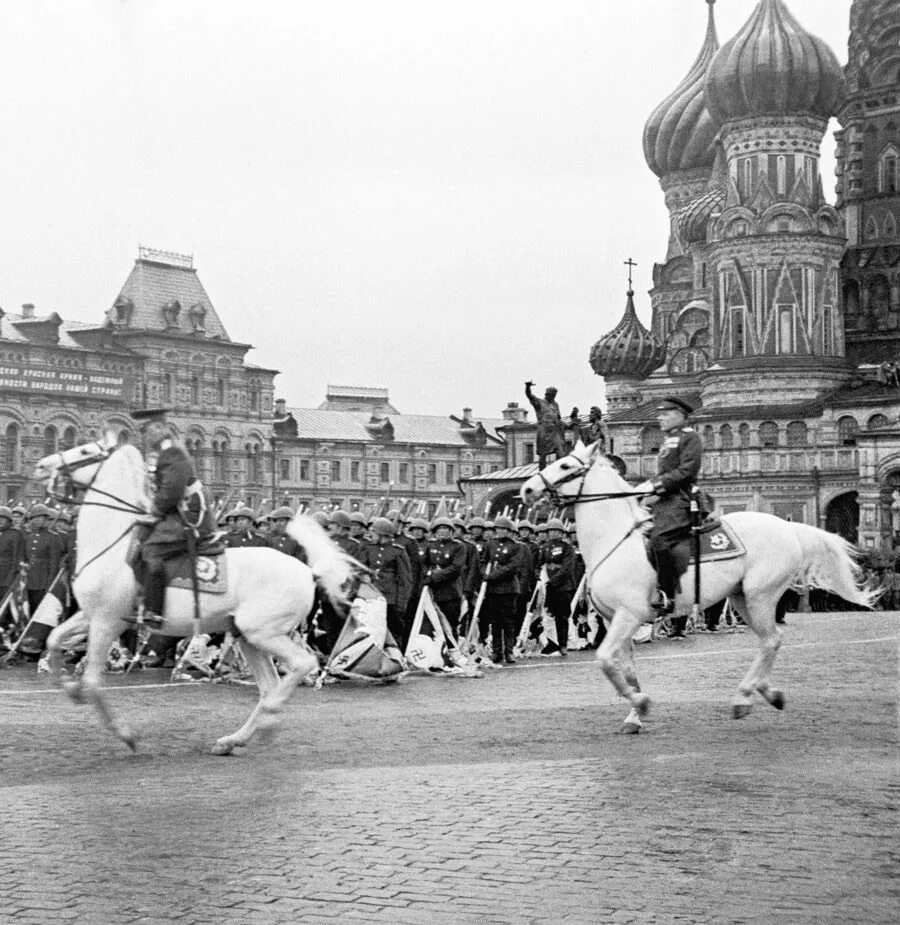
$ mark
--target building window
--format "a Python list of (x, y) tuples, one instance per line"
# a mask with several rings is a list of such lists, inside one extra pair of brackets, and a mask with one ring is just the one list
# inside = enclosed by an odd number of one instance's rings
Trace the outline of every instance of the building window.
[(743, 190), (743, 194), (745, 199), (752, 196), (753, 170), (753, 166), (752, 157), (741, 158), (741, 179)]
[(641, 435), (641, 450), (643, 454), (654, 454), (658, 453), (662, 444), (663, 435), (659, 427), (654, 425), (643, 428)]
[(399, 481), (404, 484), (409, 482), (409, 463), (399, 463)]
[(785, 195), (787, 186), (787, 159), (785, 155), (778, 155), (776, 161), (776, 187), (778, 195)]
[(19, 466), (19, 428), (15, 423), (11, 423), (6, 427), (3, 454), (4, 467), (7, 472), (18, 472)]
[(726, 423), (721, 426), (719, 432), (721, 449), (726, 450), (732, 449), (734, 445), (734, 438), (733, 431), (730, 425)]
[(759, 428), (759, 434), (760, 446), (763, 448), (776, 448), (778, 445), (778, 425), (773, 422), (763, 422)]
[(117, 446), (123, 446), (129, 444), (131, 440), (131, 436), (127, 430), (123, 430), (119, 432), (117, 439)]
[(741, 449), (747, 449), (750, 445), (750, 428), (747, 423), (743, 423), (738, 427), (739, 445)]
[(857, 420), (853, 417), (848, 415), (840, 418), (837, 423), (838, 427), (838, 441), (841, 446), (856, 446), (857, 438), (859, 427)]
[(217, 392), (217, 403), (220, 407), (225, 405), (225, 380), (219, 377), (216, 384)]
[(299, 473), (299, 477), (300, 481), (309, 481), (310, 461), (306, 459), (301, 459), (299, 465), (300, 472)]
[(58, 440), (56, 427), (51, 426), (47, 426), (44, 431), (43, 440), (43, 455), (46, 456), (52, 455), (58, 452)]
[(453, 484), (455, 480), (455, 466), (451, 463), (446, 463), (446, 484)]
[(77, 437), (75, 427), (69, 426), (63, 432), (60, 448), (63, 451), (71, 449), (76, 445)]
[(260, 451), (259, 445), (253, 444), (247, 444), (245, 447), (247, 462), (247, 472), (248, 480), (252, 482), (260, 482), (262, 479), (262, 471)]
[(744, 309), (741, 307), (731, 310), (731, 317), (732, 356), (742, 356), (744, 352)]
[(229, 447), (227, 441), (224, 440), (219, 443), (213, 442), (213, 478), (217, 481), (228, 481), (228, 457)]
[(483, 468), (481, 464), (477, 464), (473, 466), (473, 476), (481, 476), (482, 474)]
[(200, 404), (200, 390), (199, 379), (196, 375), (191, 378), (191, 404), (195, 406)]
[(290, 481), (290, 458), (282, 458), (279, 462), (279, 467), (280, 481)]
[(386, 483), (390, 481), (390, 466), (388, 462), (382, 462), (379, 466), (379, 479), (381, 483)]
[(169, 403), (173, 401), (174, 387), (174, 377), (169, 372), (163, 376), (162, 391), (162, 402)]
[(705, 449), (714, 449), (714, 428), (710, 425), (705, 425), (703, 432), (703, 444)]
[(360, 465), (359, 461), (351, 461), (350, 468), (350, 482), (360, 482)]
[(535, 460), (535, 444), (527, 441), (523, 446), (523, 464), (527, 465), (533, 463)]
[(893, 193), (898, 191), (898, 159), (900, 152), (894, 145), (888, 145), (880, 157), (878, 175), (880, 193)]
[(874, 429), (888, 426), (890, 420), (883, 414), (878, 413), (871, 416), (868, 421), (867, 424), (868, 429)]
[(781, 308), (779, 315), (780, 327), (779, 331), (780, 341), (779, 347), (781, 353), (789, 353), (793, 352), (793, 312), (791, 308)]
[(428, 465), (427, 470), (427, 476), (428, 484), (432, 485), (437, 484), (437, 465), (433, 463)]
[(331, 481), (335, 482), (339, 482), (341, 479), (341, 460), (333, 460), (331, 463)]
[(786, 434), (788, 447), (806, 447), (808, 444), (808, 429), (806, 424), (801, 421), (794, 421), (787, 424)]
[(249, 391), (249, 402), (251, 411), (259, 411), (259, 393), (257, 389), (254, 388)]

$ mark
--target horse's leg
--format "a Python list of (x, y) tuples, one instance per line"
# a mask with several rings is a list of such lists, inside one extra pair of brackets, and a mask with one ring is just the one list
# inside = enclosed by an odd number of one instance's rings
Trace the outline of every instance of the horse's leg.
[(633, 685), (626, 677), (622, 670), (618, 667), (617, 658), (625, 645), (630, 645), (632, 635), (643, 620), (628, 610), (619, 607), (615, 612), (607, 633), (597, 652), (596, 658), (609, 681), (620, 695), (629, 701), (639, 717), (645, 716), (649, 708), (649, 697), (636, 688), (636, 674), (632, 675)]
[[(630, 639), (622, 648), (623, 674), (626, 681), (636, 692), (642, 693), (637, 675), (634, 657), (634, 641)], [(637, 708), (632, 707), (620, 730), (624, 734), (637, 734), (642, 730), (643, 726), (641, 719), (641, 714)]]
[(112, 712), (101, 690), (106, 659), (111, 645), (124, 628), (124, 623), (117, 618), (111, 620), (95, 616), (89, 632), (85, 671), (82, 677), (82, 697), (95, 707), (102, 721), (117, 737), (134, 751), (136, 747), (136, 739), (127, 724)]
[(235, 747), (246, 745), (256, 731), (258, 718), (264, 698), (274, 690), (278, 683), (279, 677), (271, 657), (250, 644), (245, 638), (234, 643), (239, 646), (244, 657), (255, 678), (259, 691), (259, 699), (243, 726), (235, 732), (218, 739), (212, 749), (214, 755), (227, 755), (232, 753)]
[(758, 691), (775, 709), (783, 709), (785, 700), (782, 690), (771, 687), (768, 678), (782, 640), (782, 633), (775, 621), (775, 600), (768, 593), (754, 597), (751, 605), (742, 592), (731, 595), (731, 602), (744, 621), (759, 636), (760, 646), (751, 665), (738, 687), (732, 706), (732, 716), (737, 719), (746, 717), (751, 710), (753, 692)]
[(238, 615), (235, 622), (248, 641), (263, 652), (280, 660), (286, 672), (274, 688), (262, 697), (259, 704), (259, 713), (256, 719), (258, 730), (269, 740), (280, 722), (284, 707), (301, 680), (318, 667), (318, 659), (308, 650), (293, 640), (285, 633), (273, 636), (271, 628), (251, 629), (242, 626)]
[(87, 630), (87, 620), (80, 611), (52, 629), (46, 641), (47, 655), (47, 660), (50, 671), (50, 679), (56, 687), (62, 687), (63, 671), (63, 650), (66, 643), (71, 637)]

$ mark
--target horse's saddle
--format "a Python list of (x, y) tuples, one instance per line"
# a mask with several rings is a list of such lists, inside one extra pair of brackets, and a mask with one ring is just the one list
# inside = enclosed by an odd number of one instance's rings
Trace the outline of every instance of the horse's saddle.
[[(219, 533), (202, 540), (198, 543), (196, 559), (196, 570), (198, 589), (201, 593), (224, 594), (228, 589), (227, 559), (225, 555), (226, 546)], [(170, 587), (193, 590), (192, 559), (187, 551), (165, 558), (166, 585)], [(139, 582), (143, 583), (143, 565), (140, 554), (142, 539), (138, 530), (133, 536), (125, 561), (134, 570)]]
[(730, 526), (717, 518), (709, 518), (700, 526), (700, 562), (722, 560), (736, 558), (745, 555), (746, 551), (743, 545)]

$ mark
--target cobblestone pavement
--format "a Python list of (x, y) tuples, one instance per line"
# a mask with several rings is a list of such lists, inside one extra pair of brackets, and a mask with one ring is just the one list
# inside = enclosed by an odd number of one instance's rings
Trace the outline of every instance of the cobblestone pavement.
[(644, 736), (616, 735), (626, 710), (613, 696), (590, 653), (532, 661), (476, 679), (411, 678), (390, 687), (335, 686), (298, 690), (276, 743), (248, 748), (238, 757), (216, 758), (206, 753), (214, 738), (239, 726), (256, 697), (250, 687), (164, 684), (161, 672), (145, 672), (109, 697), (141, 732), (141, 747), (134, 757), (100, 729), (90, 710), (73, 706), (28, 667), (0, 671), (0, 784), (6, 815), (0, 836), (0, 922), (117, 925), (296, 923), (590, 923), (866, 923), (897, 922), (900, 909), (897, 720), (898, 613), (790, 615), (775, 675), (788, 697), (783, 714), (762, 703), (742, 722), (730, 719), (729, 701), (755, 646), (752, 634), (701, 635), (639, 647), (639, 672), (654, 704)]

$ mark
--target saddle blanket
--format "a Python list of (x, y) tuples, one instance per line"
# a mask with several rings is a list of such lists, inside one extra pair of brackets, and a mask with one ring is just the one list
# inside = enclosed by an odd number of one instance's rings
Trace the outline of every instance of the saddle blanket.
[[(213, 556), (198, 555), (196, 562), (199, 592), (211, 594), (224, 594), (228, 589), (227, 559), (225, 554)], [(166, 560), (167, 586), (175, 588), (193, 590), (190, 557), (185, 555)]]
[(701, 527), (700, 540), (700, 554), (701, 562), (731, 559), (745, 555), (746, 551), (731, 527), (723, 521), (713, 520), (712, 522)]

